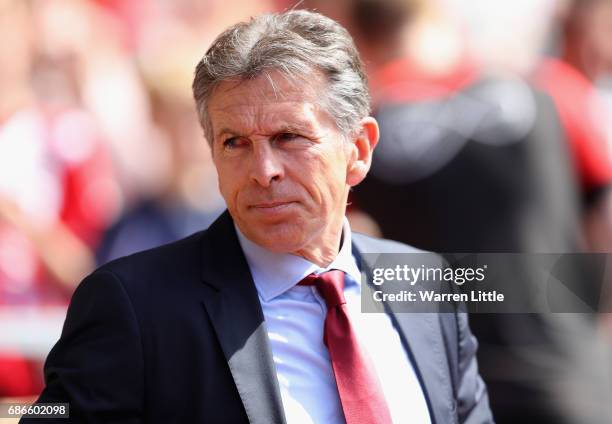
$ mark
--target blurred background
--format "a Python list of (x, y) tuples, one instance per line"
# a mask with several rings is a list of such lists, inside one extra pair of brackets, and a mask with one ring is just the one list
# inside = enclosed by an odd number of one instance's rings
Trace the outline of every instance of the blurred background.
[[(190, 88), (195, 66), (217, 34), (231, 24), (259, 13), (297, 7), (317, 10), (339, 21), (352, 32), (369, 74), (374, 112), (380, 123), (382, 136), (369, 178), (351, 193), (350, 219), (355, 230), (394, 239), (439, 252), (612, 252), (612, 0), (351, 0), (290, 2), (285, 0), (0, 0), (0, 229), (0, 398), (33, 400), (43, 387), (43, 360), (59, 336), (71, 293), (84, 275), (108, 260), (170, 241), (207, 227), (225, 207), (216, 187), (216, 175), (195, 112)], [(496, 315), (472, 316), (472, 325), (481, 342), (479, 360), (498, 422), (612, 423), (612, 354), (612, 321), (608, 315)]]

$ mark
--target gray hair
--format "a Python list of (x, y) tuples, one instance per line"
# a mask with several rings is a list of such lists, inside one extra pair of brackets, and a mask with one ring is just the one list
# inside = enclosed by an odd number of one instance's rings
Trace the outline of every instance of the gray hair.
[(228, 28), (215, 40), (197, 66), (192, 88), (200, 121), (209, 144), (213, 139), (212, 128), (207, 109), (207, 103), (215, 88), (223, 81), (242, 81), (252, 79), (271, 71), (278, 71), (290, 79), (301, 78), (305, 81), (308, 74), (314, 71), (322, 72), (328, 81), (322, 107), (330, 113), (340, 131), (346, 136), (358, 130), (359, 121), (370, 114), (370, 100), (366, 76), (358, 52), (350, 35), (341, 25), (329, 18), (318, 13), (302, 10), (294, 10), (286, 12), (261, 15)]

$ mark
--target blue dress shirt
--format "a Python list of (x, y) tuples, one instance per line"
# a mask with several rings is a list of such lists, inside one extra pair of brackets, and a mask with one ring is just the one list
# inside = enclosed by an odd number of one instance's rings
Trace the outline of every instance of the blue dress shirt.
[(390, 319), (385, 313), (361, 313), (361, 275), (351, 249), (351, 230), (345, 218), (343, 229), (343, 244), (337, 257), (327, 268), (323, 269), (301, 257), (271, 252), (250, 241), (236, 228), (237, 233), (257, 289), (266, 324), (286, 419), (289, 424), (325, 424), (344, 423), (344, 417), (328, 352), (323, 342), (323, 329), (327, 310), (324, 300), (313, 286), (295, 286), (307, 275), (337, 269), (346, 272), (344, 292), (350, 317), (361, 346), (371, 358), (379, 378), (394, 423), (426, 424), (431, 422), (424, 394), (410, 360)]

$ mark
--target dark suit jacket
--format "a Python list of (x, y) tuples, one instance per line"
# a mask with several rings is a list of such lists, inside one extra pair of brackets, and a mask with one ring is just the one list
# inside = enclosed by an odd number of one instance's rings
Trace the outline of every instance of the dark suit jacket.
[[(262, 312), (255, 287), (229, 215), (226, 211), (209, 229), (174, 243), (116, 260), (98, 269), (83, 281), (74, 294), (60, 339), (48, 356), (45, 366), (46, 387), (37, 402), (70, 402), (70, 422), (87, 423), (284, 423), (285, 419)], [(478, 374), (475, 356), (476, 342), (471, 334), (464, 314), (398, 314), (392, 317), (420, 379), (433, 421), (438, 424), (491, 422), (486, 389)], [(353, 248), (358, 258), (362, 252), (409, 252), (414, 250), (406, 245), (355, 235)], [(33, 423), (50, 422), (36, 419)]]

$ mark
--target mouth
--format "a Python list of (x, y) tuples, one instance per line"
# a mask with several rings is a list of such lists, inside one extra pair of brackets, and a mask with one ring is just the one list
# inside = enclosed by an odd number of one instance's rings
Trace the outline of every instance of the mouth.
[(280, 212), (290, 207), (297, 202), (291, 201), (277, 201), (275, 202), (267, 202), (255, 204), (249, 207), (254, 210), (265, 213), (271, 213)]

